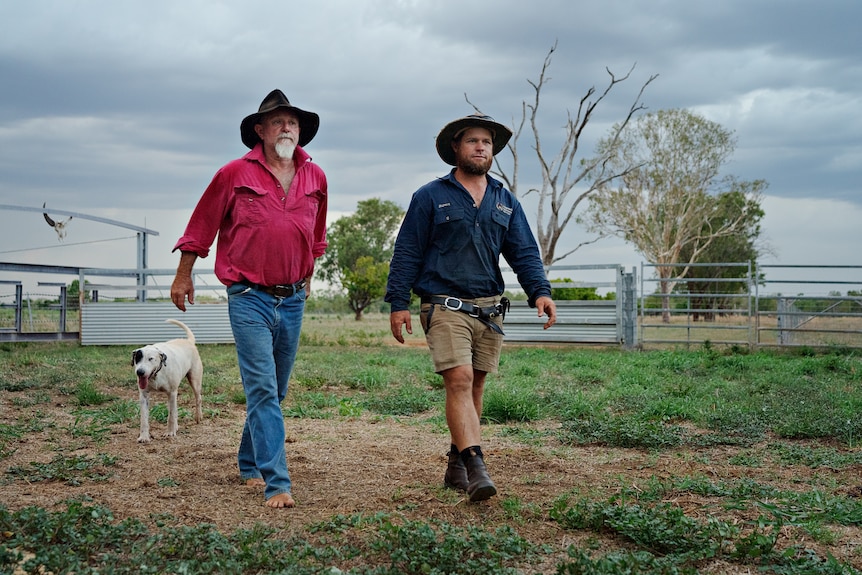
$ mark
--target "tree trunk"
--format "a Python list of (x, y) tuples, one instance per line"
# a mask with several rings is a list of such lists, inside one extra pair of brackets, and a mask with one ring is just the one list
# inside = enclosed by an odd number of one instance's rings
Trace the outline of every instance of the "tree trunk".
[(670, 301), (669, 294), (671, 282), (666, 279), (660, 279), (660, 286), (662, 306), (662, 323), (666, 324), (670, 323)]

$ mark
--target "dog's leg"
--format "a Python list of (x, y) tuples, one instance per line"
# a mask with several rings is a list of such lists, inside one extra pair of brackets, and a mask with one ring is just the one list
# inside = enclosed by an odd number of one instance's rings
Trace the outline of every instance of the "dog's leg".
[(151, 440), (149, 426), (149, 415), (148, 394), (148, 390), (144, 389), (139, 389), (140, 428), (140, 434), (138, 440), (139, 443), (149, 443)]
[(187, 377), (193, 391), (195, 400), (195, 419), (196, 423), (200, 423), (202, 420), (202, 374), (203, 370), (201, 362), (197, 362), (188, 373)]
[(166, 434), (165, 432), (165, 437), (175, 437), (178, 430), (178, 389), (173, 389), (168, 392), (168, 426)]

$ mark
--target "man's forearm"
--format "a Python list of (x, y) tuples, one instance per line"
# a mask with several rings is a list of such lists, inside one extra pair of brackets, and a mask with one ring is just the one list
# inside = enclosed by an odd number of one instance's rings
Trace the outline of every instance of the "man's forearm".
[(192, 252), (182, 251), (176, 274), (179, 277), (190, 277), (195, 263), (198, 257), (196, 253)]

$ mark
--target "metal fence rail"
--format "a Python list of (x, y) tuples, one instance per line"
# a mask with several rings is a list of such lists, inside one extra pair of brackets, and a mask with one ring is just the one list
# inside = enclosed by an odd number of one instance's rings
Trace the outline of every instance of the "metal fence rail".
[[(614, 298), (591, 301), (558, 301), (558, 321), (552, 329), (543, 330), (544, 319), (522, 301), (514, 303), (504, 323), (508, 342), (598, 344), (648, 347), (715, 344), (749, 347), (840, 347), (862, 348), (862, 266), (778, 265), (751, 266), (747, 263), (700, 264), (691, 266), (693, 276), (699, 276), (702, 267), (743, 267), (741, 278), (671, 278), (673, 289), (662, 295), (657, 264), (642, 263), (639, 279), (635, 268), (628, 274), (621, 265), (552, 266), (546, 270), (553, 287), (584, 287), (615, 292)], [(83, 345), (134, 344), (181, 336), (175, 327), (163, 321), (172, 316), (190, 325), (201, 343), (232, 342), (222, 286), (208, 270), (195, 271), (196, 305), (183, 315), (167, 300), (169, 282), (159, 286), (159, 277), (172, 278), (176, 270), (135, 270), (73, 269), (88, 296), (76, 301), (65, 301), (66, 284), (49, 284), (60, 287), (60, 301), (39, 311), (60, 316), (55, 330), (27, 334), (21, 312), (30, 302), (22, 299), (20, 281), (1, 281), (15, 290), (11, 304), (2, 301), (0, 312), (10, 325), (0, 324), (0, 341), (33, 341), (77, 338)], [(710, 286), (714, 293), (690, 292), (688, 281)], [(511, 269), (503, 269), (509, 291), (519, 289)], [(112, 277), (111, 282), (87, 284), (87, 277)], [(57, 266), (49, 266), (44, 273), (58, 273)], [(66, 312), (70, 314), (70, 331), (66, 331)]]
[[(755, 286), (755, 299), (758, 312), (756, 326), (759, 345), (790, 347), (839, 347), (862, 348), (862, 266), (840, 265), (765, 265), (760, 267), (765, 278), (761, 285)], [(818, 278), (801, 281), (797, 279), (799, 273), (814, 274)]]
[[(738, 278), (670, 278), (671, 292), (661, 294), (657, 264), (642, 264), (639, 315), (639, 345), (643, 347), (670, 345), (694, 345), (715, 344), (745, 346), (751, 349), (762, 347), (836, 347), (862, 348), (862, 266), (796, 265), (764, 265), (753, 267), (746, 263), (696, 264), (691, 267), (696, 273), (699, 267), (741, 267), (745, 272)], [(714, 293), (691, 293), (687, 290), (688, 282), (710, 285), (717, 291), (722, 284), (731, 284), (741, 289)], [(701, 305), (720, 300), (722, 305)], [(791, 290), (797, 295), (788, 295), (785, 290)]]
[[(754, 275), (750, 263), (690, 264), (692, 277), (661, 279), (658, 274), (663, 265), (642, 262), (640, 275), (639, 346), (678, 344), (702, 344), (707, 341), (729, 345), (752, 346), (755, 338), (752, 317), (752, 294), (751, 287)], [(701, 273), (705, 268), (738, 269), (743, 277), (733, 278), (702, 277)], [(692, 283), (709, 286), (717, 291), (692, 292), (688, 288)], [(743, 286), (741, 291), (730, 291), (730, 284)], [(667, 293), (662, 293), (662, 283), (666, 285)]]

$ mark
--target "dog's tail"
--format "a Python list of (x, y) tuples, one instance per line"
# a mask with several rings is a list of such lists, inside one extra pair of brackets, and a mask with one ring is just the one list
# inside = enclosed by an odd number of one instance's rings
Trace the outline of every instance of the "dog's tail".
[(165, 323), (171, 323), (183, 329), (186, 333), (188, 339), (193, 345), (195, 342), (195, 337), (193, 333), (189, 327), (181, 321), (174, 319), (167, 319)]

